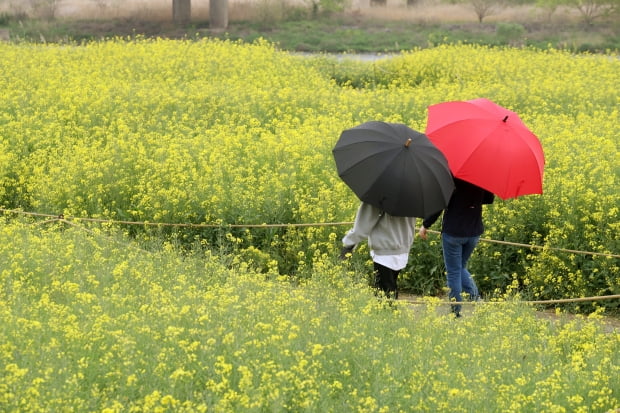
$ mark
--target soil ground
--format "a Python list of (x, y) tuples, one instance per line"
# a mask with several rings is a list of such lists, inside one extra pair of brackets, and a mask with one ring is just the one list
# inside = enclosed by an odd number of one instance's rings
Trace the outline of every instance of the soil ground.
[[(536, 313), (541, 320), (547, 320), (551, 322), (558, 323), (564, 320), (571, 320), (582, 316), (568, 313), (556, 314), (554, 309), (548, 308), (550, 309), (539, 309)], [(604, 316), (600, 321), (601, 324), (604, 331), (611, 334), (620, 334), (620, 317), (608, 316)], [(410, 302), (413, 310), (420, 310), (426, 304), (420, 304), (422, 297), (406, 293), (399, 293), (399, 300)], [(462, 306), (462, 313), (464, 317), (471, 316), (475, 305), (493, 305), (489, 303), (486, 304), (483, 302), (479, 304), (470, 304)], [(447, 314), (450, 310), (448, 305), (437, 305), (437, 312)]]
[[(531, 5), (495, 6), (484, 19), (485, 24), (481, 26), (471, 2), (451, 2), (444, 0), (415, 0), (410, 8), (406, 6), (407, 0), (387, 0), (385, 6), (371, 8), (369, 0), (351, 0), (351, 5), (343, 14), (343, 21), (349, 29), (368, 29), (373, 33), (378, 30), (402, 30), (397, 26), (382, 27), (382, 22), (405, 23), (403, 30), (414, 30), (410, 24), (441, 24), (446, 31), (495, 32), (495, 24), (501, 22), (518, 23), (526, 29), (528, 39), (564, 39), (577, 42), (597, 44), (618, 36), (618, 27), (614, 24), (601, 22), (587, 27), (580, 23), (580, 14), (574, 9), (559, 7), (550, 14), (544, 10)], [(8, 11), (11, 15), (27, 15), (32, 17), (49, 18), (50, 14), (55, 18), (49, 22), (69, 22), (73, 32), (90, 35), (94, 38), (132, 36), (139, 34), (149, 37), (182, 38), (194, 36), (197, 32), (209, 34), (209, 0), (191, 0), (192, 22), (184, 28), (172, 24), (172, 0), (56, 0), (41, 4), (54, 4), (52, 9), (40, 8), (36, 10), (27, 7), (28, 2), (4, 2), (0, 0), (0, 13)], [(311, 0), (229, 0), (229, 26), (226, 31), (234, 38), (242, 38), (244, 28), (251, 22), (262, 21), (267, 29), (275, 30), (287, 10), (296, 5), (309, 9)]]

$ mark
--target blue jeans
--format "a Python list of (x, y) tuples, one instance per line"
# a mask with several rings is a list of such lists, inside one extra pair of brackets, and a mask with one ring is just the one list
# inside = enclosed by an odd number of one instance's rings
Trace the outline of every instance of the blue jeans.
[[(479, 292), (477, 287), (467, 268), (468, 261), (479, 240), (480, 236), (470, 237), (456, 237), (443, 233), (442, 236), (442, 246), (445, 266), (447, 273), (447, 283), (449, 290), (449, 295), (450, 299), (454, 299), (458, 302), (462, 302), (461, 292), (465, 292), (469, 294), (471, 299), (475, 300), (479, 298)], [(462, 310), (460, 305), (454, 305), (451, 310), (457, 314)]]

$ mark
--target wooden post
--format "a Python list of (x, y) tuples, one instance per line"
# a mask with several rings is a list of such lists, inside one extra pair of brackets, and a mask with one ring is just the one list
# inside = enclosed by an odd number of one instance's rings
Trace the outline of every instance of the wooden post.
[(190, 23), (191, 19), (191, 0), (173, 0), (173, 11), (172, 9), (173, 19), (174, 23), (179, 24), (186, 24)]
[(0, 41), (4, 41), (9, 42), (10, 40), (10, 30), (8, 29), (3, 28), (1, 29), (0, 30)]
[(228, 0), (210, 0), (209, 5), (209, 10), (210, 28), (215, 29), (226, 29), (228, 26)]

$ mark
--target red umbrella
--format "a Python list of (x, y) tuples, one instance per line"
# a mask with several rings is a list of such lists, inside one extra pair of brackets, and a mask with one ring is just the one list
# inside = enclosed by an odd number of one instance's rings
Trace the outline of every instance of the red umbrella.
[(429, 106), (427, 125), (425, 133), (446, 157), (452, 174), (456, 177), (479, 186), (505, 199), (531, 194), (542, 194), (544, 159), (542, 147), (537, 137), (529, 130), (516, 113), (502, 107), (487, 99), (481, 98), (467, 101), (452, 101)]

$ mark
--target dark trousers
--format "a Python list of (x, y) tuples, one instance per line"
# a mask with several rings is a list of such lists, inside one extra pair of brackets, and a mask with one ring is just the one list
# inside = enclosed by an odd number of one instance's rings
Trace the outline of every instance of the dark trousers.
[(397, 280), (400, 271), (394, 270), (391, 269), (375, 262), (374, 265), (374, 273), (375, 277), (374, 281), (375, 287), (383, 291), (388, 298), (398, 299)]

